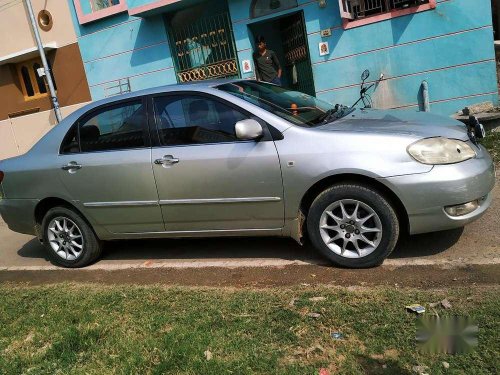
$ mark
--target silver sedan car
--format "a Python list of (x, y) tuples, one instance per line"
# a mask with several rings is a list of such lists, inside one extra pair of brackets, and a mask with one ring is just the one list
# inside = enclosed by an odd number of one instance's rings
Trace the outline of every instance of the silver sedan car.
[(305, 94), (249, 79), (156, 88), (97, 101), (77, 110), (48, 132), (27, 154), (0, 162), (0, 213), (11, 230), (22, 233), (38, 235), (53, 262), (66, 267), (83, 267), (100, 257), (103, 241), (123, 239), (226, 236), (289, 236), (301, 243), (307, 238), (320, 253), (339, 266), (358, 268), (379, 265), (391, 253), (401, 235), (440, 231), (463, 226), (481, 216), (489, 206), (495, 179), (492, 158), (477, 141), (473, 129), (457, 121), (427, 113), (390, 110), (359, 109), (332, 105)]

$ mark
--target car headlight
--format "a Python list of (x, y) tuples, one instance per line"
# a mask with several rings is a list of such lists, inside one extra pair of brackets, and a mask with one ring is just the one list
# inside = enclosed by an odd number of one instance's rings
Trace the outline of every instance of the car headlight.
[(451, 164), (461, 162), (476, 157), (475, 151), (465, 142), (458, 140), (441, 137), (434, 137), (420, 140), (408, 146), (407, 151), (414, 159), (421, 163), (434, 165), (445, 164)]

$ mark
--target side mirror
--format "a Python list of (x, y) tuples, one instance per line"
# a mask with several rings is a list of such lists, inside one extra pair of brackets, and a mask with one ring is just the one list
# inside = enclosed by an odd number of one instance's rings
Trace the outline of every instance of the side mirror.
[(468, 125), (469, 131), (472, 130), (476, 139), (482, 139), (486, 137), (486, 133), (484, 127), (479, 121), (476, 116), (469, 116), (469, 123)]
[(261, 125), (256, 120), (252, 119), (247, 119), (239, 121), (235, 124), (235, 129), (236, 137), (241, 140), (257, 140), (263, 136), (263, 129)]
[(361, 76), (362, 81), (364, 81), (369, 78), (370, 74), (370, 72), (368, 69), (364, 71)]

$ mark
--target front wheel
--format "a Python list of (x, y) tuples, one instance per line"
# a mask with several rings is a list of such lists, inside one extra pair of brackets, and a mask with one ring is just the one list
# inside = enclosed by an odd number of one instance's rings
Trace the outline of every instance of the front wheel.
[(399, 223), (395, 210), (384, 196), (374, 189), (358, 184), (339, 184), (331, 187), (322, 192), (313, 202), (309, 211), (307, 219), (307, 229), (313, 245), (327, 258), (338, 265), (351, 268), (365, 268), (380, 265), (395, 247), (399, 236)]
[(64, 267), (73, 268), (83, 267), (95, 261), (101, 255), (101, 243), (87, 222), (78, 214), (69, 208), (63, 207), (56, 207), (49, 210), (44, 217), (42, 222), (43, 238), (44, 244), (50, 259), (55, 263)]

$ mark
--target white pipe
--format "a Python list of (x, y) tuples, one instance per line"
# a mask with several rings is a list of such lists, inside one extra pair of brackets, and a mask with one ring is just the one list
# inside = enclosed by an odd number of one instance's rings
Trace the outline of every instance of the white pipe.
[(48, 64), (36, 21), (34, 15), (31, 0), (25, 0), (31, 23), (31, 27), (34, 34), (41, 59), (48, 85), (51, 99), (52, 101), (55, 114), (58, 123), (62, 120), (62, 117), (58, 100), (53, 82), (51, 73), (50, 68)]
[(429, 92), (429, 88), (428, 83), (425, 79), (422, 83), (422, 87), (423, 103), (424, 111), (426, 112), (430, 112), (430, 107)]

